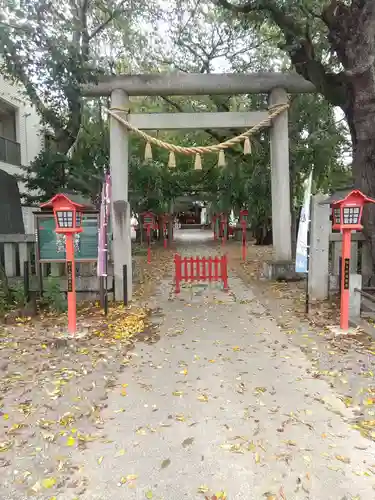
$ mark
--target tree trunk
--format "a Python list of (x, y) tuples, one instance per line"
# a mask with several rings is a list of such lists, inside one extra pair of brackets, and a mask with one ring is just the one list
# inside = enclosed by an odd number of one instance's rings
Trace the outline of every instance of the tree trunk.
[[(348, 108), (346, 114), (351, 133), (353, 148), (353, 159), (352, 170), (356, 187), (370, 197), (375, 198), (375, 68), (372, 68), (362, 74), (353, 76), (353, 94), (352, 103)], [(363, 217), (364, 233), (370, 245), (374, 270), (375, 256), (375, 205), (369, 204), (365, 207)]]

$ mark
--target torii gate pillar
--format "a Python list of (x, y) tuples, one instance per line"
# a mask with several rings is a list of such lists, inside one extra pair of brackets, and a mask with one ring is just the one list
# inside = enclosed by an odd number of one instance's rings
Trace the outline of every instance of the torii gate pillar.
[[(128, 200), (128, 140), (129, 134), (126, 128), (115, 118), (110, 117), (110, 160), (112, 209), (113, 255), (115, 296), (117, 301), (123, 301), (124, 297), (124, 286), (123, 273), (124, 265), (127, 265), (127, 297), (130, 301), (132, 297), (132, 268), (131, 245), (130, 212), (130, 206)], [(129, 110), (129, 98), (126, 92), (120, 89), (112, 90), (111, 97), (111, 108), (118, 108), (117, 113), (127, 119), (127, 113), (118, 111), (122, 109)]]
[[(270, 131), (271, 165), (272, 216), (272, 223), (273, 245), (276, 262), (292, 262), (291, 229), (290, 194), (289, 153), (288, 120), (288, 111), (286, 110), (274, 118)], [(269, 102), (270, 106), (284, 104), (288, 102), (287, 92), (283, 89), (279, 88), (275, 88), (270, 93)]]

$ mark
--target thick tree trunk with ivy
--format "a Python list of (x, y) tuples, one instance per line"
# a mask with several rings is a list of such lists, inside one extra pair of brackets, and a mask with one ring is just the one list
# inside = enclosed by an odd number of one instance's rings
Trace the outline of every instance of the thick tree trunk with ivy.
[[(324, 14), (329, 30), (329, 40), (345, 69), (341, 77), (345, 89), (346, 99), (342, 108), (346, 115), (351, 134), (353, 150), (353, 157), (352, 170), (356, 187), (360, 189), (366, 194), (375, 198), (375, 55), (375, 2), (371, 0), (356, 0), (349, 6), (339, 3), (326, 10)], [(371, 246), (373, 261), (375, 265), (375, 206), (368, 206), (364, 213), (364, 219), (365, 233)]]
[[(317, 1), (313, 3), (307, 0), (287, 0), (281, 3), (275, 0), (251, 0), (241, 5), (223, 0), (216, 0), (218, 4), (241, 17), (247, 18), (249, 23), (261, 20), (270, 22), (278, 27), (281, 35), (280, 48), (287, 52), (296, 71), (315, 85), (317, 90), (333, 105), (341, 107), (348, 121), (353, 145), (353, 159), (352, 170), (356, 186), (366, 194), (375, 198), (375, 0), (357, 0), (347, 1), (333, 0), (329, 2)], [(368, 207), (365, 213), (365, 232), (371, 245), (373, 260), (375, 264), (375, 207)]]
[[(355, 182), (355, 186), (368, 195), (375, 199), (375, 71), (373, 67), (364, 74), (357, 76), (353, 82), (353, 105), (347, 111), (347, 116), (350, 127), (353, 144), (353, 164), (352, 169)], [(375, 205), (367, 205), (364, 211), (364, 229), (368, 242), (370, 243), (373, 263), (373, 269), (375, 262)]]

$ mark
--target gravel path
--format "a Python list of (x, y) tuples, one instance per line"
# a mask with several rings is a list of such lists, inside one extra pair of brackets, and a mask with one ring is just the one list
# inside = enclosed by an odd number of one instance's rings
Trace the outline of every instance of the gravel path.
[[(170, 279), (162, 283), (151, 304), (161, 309), (155, 320), (160, 331), (160, 341), (150, 344), (139, 343), (124, 361), (125, 366), (100, 415), (102, 438), (88, 443), (86, 449), (71, 448), (62, 450), (77, 466), (75, 474), (85, 479), (85, 487), (78, 495), (64, 485), (38, 494), (37, 498), (63, 500), (128, 500), (155, 499), (174, 500), (211, 498), (215, 492), (225, 491), (227, 500), (369, 500), (375, 498), (375, 443), (362, 437), (351, 425), (353, 414), (337, 397), (326, 381), (314, 379), (312, 363), (280, 330), (250, 289), (234, 276), (229, 276), (230, 293), (224, 293), (217, 285), (184, 287), (178, 297), (174, 296)], [(208, 246), (195, 247), (198, 239), (195, 234), (194, 250), (185, 242), (180, 249), (181, 253), (206, 255), (214, 251)], [(19, 500), (24, 497), (5, 497), (11, 500)]]
[[(353, 415), (335, 395), (325, 381), (313, 379), (311, 363), (297, 347), (291, 345), (248, 288), (239, 279), (230, 276), (231, 293), (226, 294), (216, 287), (185, 287), (178, 298), (173, 295), (170, 281), (163, 283), (154, 302), (162, 308), (163, 317), (160, 327), (161, 340), (155, 345), (138, 345), (130, 364), (121, 377), (128, 393), (124, 399), (114, 393), (104, 414), (109, 444), (94, 442), (85, 456), (85, 469), (90, 471), (90, 480), (84, 500), (125, 499), (140, 499), (149, 498), (171, 500), (202, 498), (224, 490), (228, 499), (333, 500), (366, 499), (375, 498), (375, 444), (361, 436), (350, 424)], [(208, 254), (212, 251), (207, 246), (194, 249), (195, 254)], [(179, 250), (191, 256), (192, 250), (186, 245)], [(119, 457), (119, 450), (126, 450)]]

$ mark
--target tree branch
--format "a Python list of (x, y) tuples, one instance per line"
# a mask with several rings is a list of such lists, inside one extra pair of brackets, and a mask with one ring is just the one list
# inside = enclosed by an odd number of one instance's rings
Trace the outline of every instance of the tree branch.
[(311, 81), (316, 87), (318, 91), (324, 95), (332, 104), (345, 107), (347, 103), (348, 85), (346, 76), (343, 72), (336, 74), (327, 72), (322, 62), (317, 60), (315, 56), (313, 43), (306, 35), (304, 27), (299, 25), (293, 16), (287, 13), (272, 0), (256, 1), (252, 1), (240, 6), (233, 5), (227, 0), (216, 0), (217, 4), (237, 14), (255, 12), (268, 12), (272, 20), (279, 28), (283, 34), (286, 42), (280, 48), (289, 53), (292, 62), (297, 72), (307, 80)]
[(59, 119), (53, 111), (49, 109), (45, 105), (39, 96), (34, 85), (28, 76), (20, 59), (16, 50), (8, 45), (8, 49), (11, 53), (4, 58), (6, 65), (10, 56), (11, 60), (10, 64), (14, 67), (14, 71), (9, 71), (10, 74), (14, 74), (21, 84), (22, 83), (31, 102), (34, 105), (44, 122), (48, 123), (57, 131), (61, 132), (65, 129), (63, 121)]
[(95, 28), (93, 30), (88, 36), (88, 40), (90, 41), (103, 31), (109, 23), (110, 23), (120, 14), (124, 12), (124, 9), (121, 8), (127, 0), (123, 0), (122, 2), (121, 0), (119, 7), (112, 12), (106, 20)]
[(269, 10), (271, 2), (267, 0), (264, 1), (264, 4), (261, 4), (257, 1), (250, 1), (242, 5), (234, 5), (227, 0), (216, 0), (216, 3), (221, 6), (228, 10), (232, 11), (232, 12), (237, 14), (242, 13), (247, 14), (253, 12), (264, 10)]

